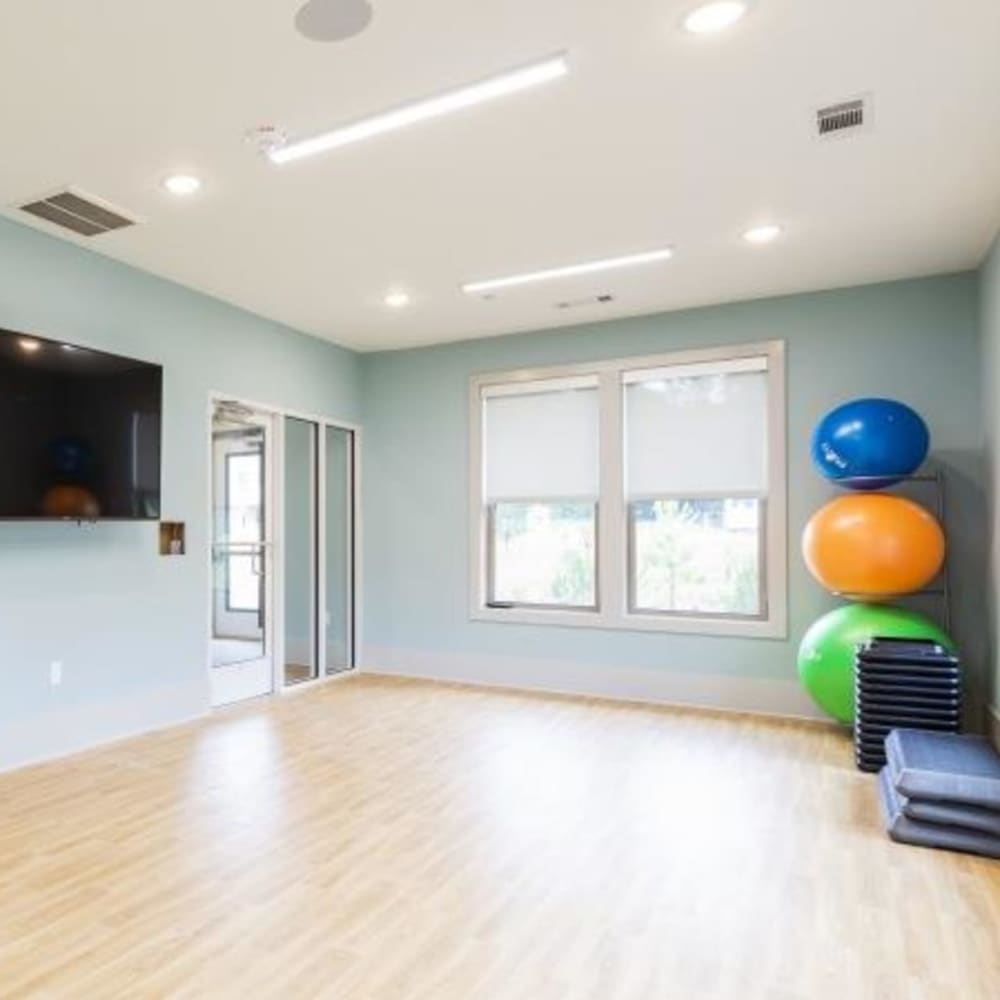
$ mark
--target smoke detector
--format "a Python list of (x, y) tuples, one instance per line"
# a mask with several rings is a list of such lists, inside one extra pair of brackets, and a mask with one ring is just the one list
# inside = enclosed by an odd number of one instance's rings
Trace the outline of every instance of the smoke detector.
[(244, 135), (244, 141), (255, 149), (263, 156), (268, 156), (273, 152), (285, 146), (288, 140), (287, 133), (279, 127), (274, 125), (262, 125), (248, 130)]

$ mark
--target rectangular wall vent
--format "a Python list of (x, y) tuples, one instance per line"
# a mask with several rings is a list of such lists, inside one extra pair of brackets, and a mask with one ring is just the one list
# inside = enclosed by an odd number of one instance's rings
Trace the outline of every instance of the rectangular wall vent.
[(816, 134), (821, 138), (864, 130), (870, 123), (868, 103), (863, 97), (816, 109)]
[(51, 195), (19, 205), (20, 210), (83, 236), (90, 237), (135, 225), (138, 220), (128, 216), (120, 210), (93, 196), (72, 188), (67, 188)]

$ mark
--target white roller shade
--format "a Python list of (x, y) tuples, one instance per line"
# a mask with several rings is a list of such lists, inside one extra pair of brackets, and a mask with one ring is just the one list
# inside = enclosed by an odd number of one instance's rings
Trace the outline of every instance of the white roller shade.
[(752, 358), (716, 365), (697, 365), (626, 373), (624, 377), (626, 414), (626, 468), (628, 496), (634, 497), (766, 494), (767, 488), (767, 450), (768, 416), (766, 358)]
[(599, 490), (599, 419), (597, 377), (586, 377), (486, 388), (483, 395), (486, 500), (597, 498)]

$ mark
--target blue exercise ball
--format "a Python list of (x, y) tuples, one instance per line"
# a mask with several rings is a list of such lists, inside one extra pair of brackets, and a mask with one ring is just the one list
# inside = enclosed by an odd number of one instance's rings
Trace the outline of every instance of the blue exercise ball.
[(848, 488), (859, 490), (873, 490), (885, 488), (916, 472), (926, 458), (930, 443), (929, 431), (924, 421), (912, 408), (896, 400), (877, 398), (865, 398), (851, 401), (835, 408), (821, 420), (814, 433), (812, 443), (812, 455), (815, 465), (826, 478)]

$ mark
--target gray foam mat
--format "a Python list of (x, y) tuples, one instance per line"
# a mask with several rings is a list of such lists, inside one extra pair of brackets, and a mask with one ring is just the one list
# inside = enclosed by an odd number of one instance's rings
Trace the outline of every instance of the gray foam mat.
[(1000, 859), (1000, 837), (981, 832), (948, 825), (926, 822), (909, 818), (904, 811), (905, 800), (895, 789), (887, 766), (879, 772), (880, 799), (889, 836), (896, 842), (928, 847), (953, 850)]
[(898, 728), (890, 733), (886, 741), (886, 753), (892, 784), (903, 798), (948, 802), (1000, 810), (1000, 757), (984, 738)]
[(1000, 838), (1000, 811), (975, 806), (929, 800), (911, 799), (901, 799), (903, 813), (908, 818), (916, 821), (954, 826), (985, 833)]

